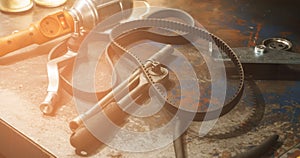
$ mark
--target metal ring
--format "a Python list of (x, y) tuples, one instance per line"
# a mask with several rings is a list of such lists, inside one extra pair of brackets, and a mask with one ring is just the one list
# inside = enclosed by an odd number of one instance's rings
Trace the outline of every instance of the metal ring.
[(280, 38), (269, 38), (264, 40), (263, 40), (262, 44), (266, 46), (268, 48), (278, 50), (288, 50), (292, 48), (292, 43), (286, 39)]

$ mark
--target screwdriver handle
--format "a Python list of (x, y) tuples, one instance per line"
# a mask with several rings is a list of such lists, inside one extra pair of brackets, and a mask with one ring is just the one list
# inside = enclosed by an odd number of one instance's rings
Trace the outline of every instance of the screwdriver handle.
[(72, 16), (66, 11), (61, 11), (47, 16), (40, 21), (34, 24), (32, 24), (26, 29), (12, 34), (5, 37), (0, 38), (0, 57), (5, 55), (16, 50), (26, 47), (33, 44), (42, 44), (49, 41), (72, 32), (74, 29), (74, 24)]

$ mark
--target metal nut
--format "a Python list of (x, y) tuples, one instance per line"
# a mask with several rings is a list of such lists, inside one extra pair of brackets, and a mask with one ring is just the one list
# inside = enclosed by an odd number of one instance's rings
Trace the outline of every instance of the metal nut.
[(255, 56), (259, 56), (263, 55), (266, 48), (266, 46), (264, 45), (258, 45), (256, 46), (255, 46), (254, 50)]

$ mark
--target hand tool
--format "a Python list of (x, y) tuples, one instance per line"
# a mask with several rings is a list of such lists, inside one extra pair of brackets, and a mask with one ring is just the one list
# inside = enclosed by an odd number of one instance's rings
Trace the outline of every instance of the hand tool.
[[(91, 94), (91, 92), (86, 92), (82, 90), (74, 88), (71, 83), (59, 70), (67, 66), (72, 66), (74, 61), (78, 54), (78, 49), (87, 32), (82, 34), (79, 36), (73, 36), (69, 39), (60, 43), (49, 52), (48, 59), (49, 61), (47, 65), (48, 77), (49, 84), (47, 90), (47, 95), (44, 100), (40, 105), (40, 110), (46, 115), (53, 115), (57, 106), (59, 98), (59, 94), (60, 89), (64, 89), (70, 94), (72, 95), (74, 90), (79, 91), (86, 94)], [(189, 43), (183, 40), (176, 37), (159, 36), (156, 34), (146, 31), (141, 31), (133, 33), (125, 39), (119, 40), (125, 45), (124, 41), (131, 43), (137, 41), (141, 38), (155, 39), (159, 40), (168, 41), (168, 43), (176, 44), (180, 43), (181, 44)], [(171, 17), (178, 18), (186, 23), (190, 25), (194, 25), (194, 20), (190, 15), (185, 12), (175, 9), (164, 9), (149, 13), (145, 18), (157, 18), (162, 16), (165, 18)], [(109, 20), (112, 18), (109, 18), (101, 22), (98, 27), (104, 27), (100, 30), (103, 32), (110, 30), (112, 26), (116, 25), (120, 22), (117, 20)], [(115, 55), (110, 52), (105, 52), (105, 58), (111, 68), (114, 66), (110, 59), (110, 58)], [(98, 97), (101, 98), (108, 93), (109, 90), (104, 90), (106, 91), (95, 92)], [(106, 33), (102, 33), (96, 38), (100, 38), (104, 39), (109, 38), (109, 35)], [(143, 8), (139, 10), (144, 10)]]
[[(72, 7), (68, 10), (61, 11), (47, 16), (38, 22), (29, 26), (26, 30), (19, 31), (5, 37), (0, 38), (0, 48), (1, 46), (0, 56), (3, 56), (11, 52), (25, 47), (34, 44), (42, 44), (57, 38), (74, 32), (79, 34), (80, 29), (89, 30), (95, 26), (98, 22), (118, 12), (131, 8), (133, 4), (132, 0), (114, 0), (104, 3), (100, 0), (77, 0)], [(126, 17), (126, 15), (123, 16)]]
[[(200, 121), (205, 119), (206, 114), (210, 113), (211, 115), (207, 119), (213, 119), (220, 116), (213, 115), (219, 112), (223, 115), (231, 110), (236, 105), (240, 98), (243, 91), (244, 83), (244, 79), (243, 70), (238, 58), (235, 54), (222, 40), (208, 32), (190, 25), (168, 20), (164, 19), (151, 18), (145, 19), (135, 20), (123, 23), (113, 28), (109, 35), (111, 39), (111, 46), (124, 54), (128, 54), (136, 60), (139, 64), (146, 77), (149, 78), (151, 85), (155, 85), (152, 81), (152, 76), (149, 74), (147, 69), (137, 55), (129, 51), (126, 47), (131, 44), (143, 39), (150, 40), (167, 44), (171, 44), (175, 43), (178, 44), (182, 43), (186, 44), (189, 43), (187, 39), (188, 39), (194, 42), (196, 38), (202, 38), (207, 41), (211, 42), (215, 42), (217, 47), (227, 54), (238, 70), (238, 86), (232, 97), (225, 104), (219, 105), (221, 109), (216, 109), (204, 111), (198, 110), (195, 116), (192, 120)], [(95, 121), (88, 122), (93, 119), (93, 117), (100, 113), (102, 109), (99, 105), (106, 105), (107, 109), (110, 106), (117, 106), (114, 104), (110, 104), (112, 99), (110, 97), (102, 99), (94, 106), (89, 110), (73, 120), (70, 124), (70, 127), (74, 132), (71, 138), (72, 145), (76, 148), (76, 152), (79, 154), (92, 152), (90, 150), (87, 152), (87, 147), (93, 147), (96, 145), (92, 145), (86, 142), (86, 140), (96, 142), (97, 138), (92, 133), (94, 132), (82, 132), (81, 128), (84, 121), (87, 129), (94, 129), (100, 126), (103, 128), (100, 129), (108, 129), (101, 126), (105, 126), (99, 122), (99, 118)], [(155, 32), (151, 32), (151, 28), (157, 28), (166, 29), (166, 30), (183, 32), (183, 35), (175, 36), (165, 36)], [(162, 97), (166, 102), (166, 108), (174, 114), (178, 111), (189, 113), (190, 111), (180, 108), (167, 98)], [(107, 138), (114, 137), (108, 135), (111, 132), (107, 132)], [(120, 92), (118, 85), (116, 92)], [(199, 107), (203, 106), (199, 102)], [(162, 96), (164, 95), (159, 93), (157, 94)], [(121, 83), (119, 87), (123, 87)], [(179, 119), (185, 119), (180, 117)], [(93, 139), (90, 137), (93, 136)]]
[[(91, 126), (95, 126), (98, 128), (103, 129), (102, 132), (106, 142), (113, 138), (118, 129), (113, 129), (106, 126), (106, 117), (116, 125), (121, 126), (126, 122), (127, 117), (129, 117), (128, 111), (133, 112), (140, 107), (138, 106), (134, 106), (133, 103), (140, 101), (144, 102), (147, 98), (149, 89), (151, 85), (142, 69), (142, 68), (138, 68), (128, 79), (124, 81), (120, 84), (112, 91), (105, 96), (94, 106), (86, 112), (80, 115), (71, 122), (70, 123), (70, 128), (74, 133), (71, 135), (70, 140), (71, 144), (76, 148), (76, 153), (82, 155), (86, 155), (91, 153), (95, 148), (99, 148), (104, 145), (103, 143), (89, 132)], [(173, 53), (173, 48), (169, 45), (168, 45), (148, 59), (143, 68), (148, 71), (152, 77), (152, 82), (164, 84), (168, 79), (168, 70), (162, 67), (157, 61)], [(119, 101), (114, 100), (115, 97), (120, 98)], [(130, 89), (128, 93), (125, 92)]]

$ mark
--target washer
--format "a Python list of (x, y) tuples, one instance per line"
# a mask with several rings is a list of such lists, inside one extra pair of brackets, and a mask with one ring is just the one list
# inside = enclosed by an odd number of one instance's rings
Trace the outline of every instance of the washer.
[(285, 39), (281, 38), (270, 38), (263, 40), (262, 44), (266, 46), (267, 48), (279, 50), (290, 50), (292, 47), (292, 43), (289, 41)]

